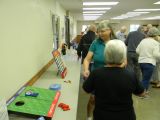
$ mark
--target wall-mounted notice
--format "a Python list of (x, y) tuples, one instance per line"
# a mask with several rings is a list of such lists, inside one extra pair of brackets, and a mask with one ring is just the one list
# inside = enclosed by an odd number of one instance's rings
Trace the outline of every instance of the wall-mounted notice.
[(5, 100), (0, 98), (0, 120), (9, 120), (8, 115), (7, 109), (6, 102)]

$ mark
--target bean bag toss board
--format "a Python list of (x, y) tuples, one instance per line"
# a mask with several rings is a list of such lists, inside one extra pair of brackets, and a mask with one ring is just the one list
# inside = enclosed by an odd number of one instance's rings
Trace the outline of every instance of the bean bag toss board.
[[(46, 119), (44, 120), (51, 120), (53, 116), (54, 112), (56, 108), (57, 103), (60, 96), (60, 91), (56, 91), (40, 88), (29, 86), (28, 86), (9, 104), (7, 108), (8, 108), (8, 112), (11, 113), (22, 115), (33, 118), (38, 118), (42, 116)], [(26, 96), (26, 92), (28, 91), (32, 91), (39, 94), (37, 95), (39, 96)]]

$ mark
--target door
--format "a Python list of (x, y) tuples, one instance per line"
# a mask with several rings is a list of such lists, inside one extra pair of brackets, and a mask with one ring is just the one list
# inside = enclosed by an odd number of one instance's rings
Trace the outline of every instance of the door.
[(53, 49), (58, 49), (59, 45), (59, 25), (60, 27), (59, 23), (60, 25), (59, 18), (59, 17), (55, 15), (52, 15), (52, 23), (53, 37)]
[(68, 16), (65, 16), (65, 42), (67, 43), (68, 47), (69, 50), (70, 48), (70, 21)]

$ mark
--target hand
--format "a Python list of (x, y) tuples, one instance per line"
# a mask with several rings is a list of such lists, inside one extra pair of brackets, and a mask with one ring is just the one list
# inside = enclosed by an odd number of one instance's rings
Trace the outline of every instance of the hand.
[(83, 73), (84, 78), (88, 78), (88, 77), (90, 73), (90, 71), (89, 70), (85, 70)]
[(122, 68), (127, 66), (127, 60), (125, 60), (120, 66), (121, 68), (122, 66)]

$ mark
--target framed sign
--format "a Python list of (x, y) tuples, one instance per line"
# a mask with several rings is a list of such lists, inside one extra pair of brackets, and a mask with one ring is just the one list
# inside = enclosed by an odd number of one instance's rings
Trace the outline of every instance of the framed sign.
[(58, 69), (58, 74), (60, 74), (62, 78), (66, 78), (65, 77), (67, 73), (67, 68), (64, 63), (61, 57), (61, 55), (59, 51), (58, 50), (54, 50), (52, 53), (53, 57)]

